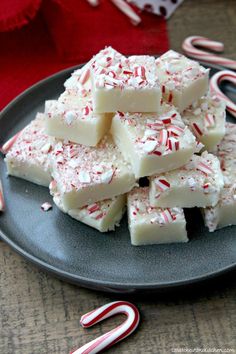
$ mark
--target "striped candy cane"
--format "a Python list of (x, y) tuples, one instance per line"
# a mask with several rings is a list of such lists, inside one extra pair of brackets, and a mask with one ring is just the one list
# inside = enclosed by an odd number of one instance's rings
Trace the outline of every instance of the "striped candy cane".
[(80, 322), (83, 327), (86, 328), (90, 327), (99, 322), (114, 315), (119, 314), (124, 314), (128, 317), (123, 323), (114, 329), (91, 341), (75, 351), (70, 354), (94, 354), (106, 349), (110, 347), (130, 335), (137, 327), (139, 323), (140, 317), (138, 309), (132, 304), (128, 302), (124, 301), (115, 301), (117, 302), (112, 302), (98, 308), (82, 316)]
[(220, 71), (213, 75), (211, 79), (210, 80), (210, 88), (211, 92), (224, 101), (225, 101), (226, 105), (226, 109), (236, 118), (236, 104), (229, 99), (225, 94), (223, 94), (219, 86), (222, 81), (229, 81), (235, 85), (236, 85), (236, 73), (233, 72), (229, 70), (222, 70), (224, 71)]
[(0, 211), (4, 211), (5, 207), (5, 203), (4, 198), (2, 184), (0, 180)]
[(132, 24), (134, 25), (138, 25), (141, 21), (141, 19), (129, 4), (124, 0), (111, 0), (112, 3), (122, 12), (130, 19)]
[(211, 40), (207, 38), (199, 36), (190, 36), (185, 39), (182, 45), (182, 48), (185, 53), (190, 57), (194, 58), (203, 62), (217, 64), (231, 69), (236, 70), (236, 61), (227, 58), (221, 57), (220, 56), (216, 54), (212, 54), (206, 51), (201, 50), (195, 47), (195, 46), (199, 46), (204, 48), (209, 49), (217, 53), (223, 52), (224, 48), (224, 47), (223, 43)]
[(3, 154), (7, 154), (7, 153), (11, 148), (14, 144), (18, 138), (22, 131), (21, 131), (17, 133), (11, 138), (2, 146), (0, 150)]

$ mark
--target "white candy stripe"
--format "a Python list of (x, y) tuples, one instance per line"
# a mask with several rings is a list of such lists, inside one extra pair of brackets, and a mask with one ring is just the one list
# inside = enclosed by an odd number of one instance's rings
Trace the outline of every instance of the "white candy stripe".
[(48, 211), (48, 210), (52, 209), (52, 205), (48, 202), (46, 202), (41, 205), (41, 209), (44, 211)]
[(172, 125), (167, 128), (167, 129), (169, 133), (174, 135), (179, 136), (183, 134), (184, 131), (185, 130), (177, 126), (173, 125)]
[(114, 329), (99, 337), (86, 344), (80, 348), (73, 352), (73, 354), (94, 354), (99, 352), (110, 347), (125, 338), (133, 332), (137, 327), (139, 323), (140, 317), (138, 309), (132, 304), (128, 302), (122, 301), (116, 301), (105, 305), (82, 316), (80, 322), (83, 327), (87, 328), (107, 318), (117, 314), (124, 314), (128, 317), (123, 323)]
[(203, 144), (199, 141), (197, 141), (196, 148), (195, 152), (197, 153), (201, 151), (204, 146), (204, 144)]
[(208, 113), (207, 112), (205, 116), (204, 120), (205, 118), (205, 123), (206, 127), (214, 127), (215, 125), (215, 116), (212, 114)]
[(134, 68), (134, 76), (138, 76), (145, 79), (145, 68), (143, 66), (139, 66), (139, 67)]
[(157, 186), (162, 193), (164, 191), (170, 189), (170, 183), (166, 180), (163, 178), (159, 178), (161, 179), (155, 180), (156, 187)]
[(90, 214), (91, 214), (99, 210), (100, 210), (100, 208), (98, 204), (96, 203), (93, 204), (88, 206), (87, 209), (89, 213)]
[(7, 154), (7, 153), (14, 144), (21, 133), (23, 131), (20, 131), (11, 138), (1, 147), (1, 151), (3, 154)]
[(166, 144), (167, 146), (168, 138), (168, 131), (166, 129), (162, 129), (160, 132), (159, 139), (160, 144), (165, 146)]
[(163, 219), (166, 224), (171, 222), (175, 219), (174, 218), (171, 213), (169, 209), (165, 209), (162, 213), (161, 211), (161, 215)]
[(93, 6), (98, 6), (99, 4), (99, 0), (87, 0), (90, 5)]
[(83, 71), (81, 76), (79, 80), (79, 82), (82, 84), (80, 85), (84, 85), (88, 80), (90, 76), (90, 70), (89, 68)]
[(232, 71), (228, 70), (222, 70), (224, 71), (220, 71), (213, 75), (211, 79), (210, 80), (210, 88), (211, 92), (217, 96), (222, 100), (224, 101), (226, 105), (226, 109), (236, 118), (236, 104), (229, 99), (221, 90), (219, 86), (219, 84), (223, 81), (229, 81), (235, 85), (236, 85), (236, 73)]
[(168, 148), (172, 151), (178, 151), (180, 147), (180, 145), (179, 140), (175, 139), (177, 138), (171, 137), (169, 138), (168, 139)]
[(4, 198), (2, 184), (0, 180), (0, 211), (4, 211), (5, 207), (5, 203)]
[(157, 122), (153, 123), (149, 123), (145, 124), (148, 125), (146, 126), (152, 129), (159, 130), (163, 129), (164, 125), (163, 122)]
[(114, 5), (122, 12), (131, 20), (132, 24), (137, 25), (141, 22), (141, 19), (132, 8), (131, 6), (127, 4), (124, 0), (111, 0)]
[(206, 164), (202, 162), (199, 162), (197, 166), (196, 165), (196, 169), (202, 172), (207, 175), (210, 173), (213, 173), (213, 170)]
[(224, 47), (222, 43), (221, 42), (217, 42), (204, 37), (198, 36), (190, 36), (185, 39), (182, 45), (182, 48), (186, 54), (190, 57), (209, 63), (213, 63), (229, 68), (236, 70), (236, 61), (227, 58), (221, 57), (220, 56), (216, 54), (212, 54), (206, 51), (201, 50), (194, 47), (195, 45), (212, 50), (212, 51), (219, 52), (223, 51)]

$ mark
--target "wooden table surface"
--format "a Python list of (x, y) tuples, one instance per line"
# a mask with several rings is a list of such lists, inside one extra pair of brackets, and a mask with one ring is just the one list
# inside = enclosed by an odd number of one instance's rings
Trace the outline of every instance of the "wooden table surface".
[[(203, 348), (233, 349), (236, 353), (236, 287), (235, 272), (209, 283), (189, 289), (167, 294), (130, 298), (104, 294), (76, 287), (61, 281), (37, 269), (15, 253), (4, 243), (0, 241), (0, 354), (32, 354), (55, 353), (66, 354), (122, 322), (122, 317), (118, 316), (84, 331), (78, 322), (81, 315), (107, 302), (122, 298), (134, 302), (140, 309), (142, 320), (138, 329), (135, 333), (124, 341), (113, 347), (109, 352), (114, 353), (171, 353), (171, 348)], [(181, 44), (184, 38), (189, 35), (202, 35), (225, 42), (225, 55), (232, 58), (236, 59), (236, 0), (202, 0), (194, 1), (186, 0), (168, 22), (171, 48), (181, 51)]]

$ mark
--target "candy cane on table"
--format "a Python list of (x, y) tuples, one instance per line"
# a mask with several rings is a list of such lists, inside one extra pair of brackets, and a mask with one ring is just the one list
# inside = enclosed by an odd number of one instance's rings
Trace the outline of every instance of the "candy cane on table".
[(122, 12), (130, 19), (132, 24), (134, 25), (138, 25), (141, 21), (141, 19), (129, 4), (124, 0), (111, 0), (112, 3)]
[(4, 154), (6, 154), (14, 144), (18, 138), (22, 131), (20, 131), (17, 133), (5, 143), (4, 144), (0, 149), (0, 151)]
[(139, 323), (140, 317), (138, 309), (132, 304), (128, 302), (124, 301), (115, 301), (102, 306), (82, 316), (80, 322), (83, 327), (86, 328), (90, 327), (99, 322), (114, 315), (119, 314), (124, 314), (128, 317), (121, 325), (97, 338), (86, 344), (80, 348), (70, 353), (77, 354), (94, 354), (106, 349), (110, 347), (128, 336), (136, 329)]
[(226, 103), (226, 108), (236, 119), (236, 103), (232, 102), (221, 90), (219, 86), (222, 81), (228, 81), (236, 85), (236, 73), (232, 71), (228, 70), (222, 70), (213, 75), (211, 79), (210, 80), (210, 88), (211, 92), (221, 99)]
[(220, 57), (219, 55), (210, 53), (206, 51), (201, 50), (195, 47), (195, 45), (198, 46), (208, 49), (209, 49), (217, 53), (224, 51), (224, 47), (223, 43), (211, 40), (207, 38), (199, 36), (190, 36), (185, 39), (182, 45), (183, 50), (188, 56), (204, 62), (211, 63), (223, 66), (231, 69), (236, 70), (236, 61), (228, 58)]

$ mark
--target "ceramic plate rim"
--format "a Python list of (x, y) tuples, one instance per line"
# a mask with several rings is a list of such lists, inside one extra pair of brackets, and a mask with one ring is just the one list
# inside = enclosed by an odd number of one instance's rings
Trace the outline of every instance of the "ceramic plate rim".
[[(211, 272), (206, 273), (200, 276), (190, 277), (187, 279), (175, 281), (152, 283), (138, 283), (126, 284), (121, 282), (100, 280), (85, 277), (65, 271), (46, 262), (28, 252), (22, 247), (12, 240), (0, 228), (0, 238), (10, 246), (15, 251), (26, 259), (40, 268), (49, 272), (71, 283), (91, 289), (111, 292), (116, 291), (124, 293), (125, 291), (154, 290), (176, 288), (201, 282), (206, 280), (211, 279), (236, 269), (236, 262)], [(0, 119), (1, 121), (6, 113), (19, 101), (24, 98), (33, 91), (56, 77), (73, 71), (83, 66), (85, 63), (73, 66), (72, 66), (59, 71), (37, 82), (25, 90), (13, 99), (0, 113)], [(218, 70), (222, 70), (221, 66), (209, 64), (210, 68), (214, 68)], [(208, 66), (208, 64), (201, 62), (202, 65)]]

